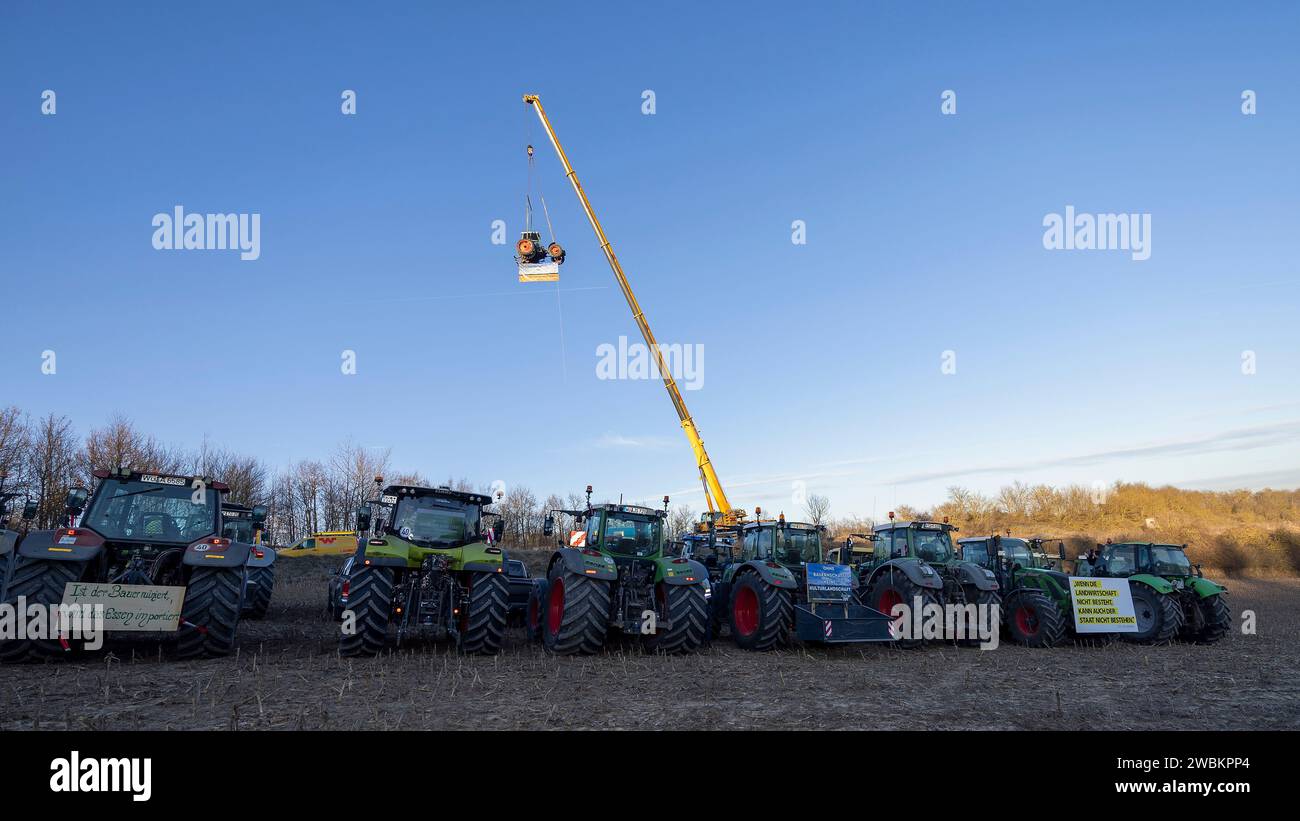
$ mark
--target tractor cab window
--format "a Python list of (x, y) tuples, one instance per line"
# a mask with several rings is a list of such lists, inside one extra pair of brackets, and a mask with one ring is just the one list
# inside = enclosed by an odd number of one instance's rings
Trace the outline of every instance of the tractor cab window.
[(94, 530), (107, 539), (188, 543), (213, 534), (217, 530), (216, 515), (220, 503), (217, 491), (209, 488), (203, 491), (197, 504), (193, 500), (194, 491), (187, 480), (182, 484), (169, 484), (138, 481), (105, 480), (82, 519), (82, 524)]
[(758, 541), (758, 535), (757, 531), (750, 531), (744, 535), (742, 551), (742, 556), (744, 560), (750, 560), (756, 557)]
[(889, 556), (892, 558), (900, 558), (908, 555), (907, 536), (907, 531), (903, 528), (893, 528), (882, 534), (882, 544), (888, 544), (889, 548)]
[(1026, 568), (1034, 566), (1033, 556), (1024, 540), (1004, 538), (1002, 542), (1002, 549), (1008, 563), (1017, 563)]
[(773, 529), (769, 527), (760, 529), (757, 535), (757, 546), (755, 557), (761, 559), (771, 559), (773, 555), (774, 543), (774, 536)]
[(1153, 545), (1150, 549), (1150, 556), (1153, 572), (1158, 575), (1192, 575), (1193, 571), (1191, 563), (1182, 548), (1160, 545)]
[(479, 532), (480, 508), (475, 505), (470, 505), (451, 499), (433, 496), (408, 496), (400, 499), (395, 510), (392, 529), (399, 534), (406, 528), (410, 528), (410, 539), (418, 543), (448, 546), (461, 545), (476, 537)]
[(1137, 571), (1136, 545), (1113, 546), (1104, 553), (1104, 568), (1108, 574), (1116, 576), (1128, 575)]
[(636, 556), (645, 556), (653, 554), (659, 550), (662, 526), (658, 519), (646, 519), (610, 514), (606, 514), (603, 540), (606, 549), (612, 552)]
[(941, 564), (952, 560), (954, 553), (950, 539), (947, 532), (942, 530), (927, 530), (913, 529), (913, 539), (915, 552), (918, 557), (928, 562)]
[(786, 528), (775, 531), (775, 557), (777, 561), (789, 564), (806, 563), (815, 563), (821, 561), (821, 549), (819, 533), (814, 530)]
[(600, 529), (601, 513), (593, 513), (586, 521), (585, 525), (587, 546), (594, 549), (600, 546)]
[(253, 523), (251, 519), (239, 519), (227, 518), (224, 522), (222, 536), (232, 541), (251, 544), (254, 540)]
[(989, 559), (987, 543), (983, 541), (976, 542), (966, 542), (962, 544), (962, 557), (964, 560), (976, 563), (982, 566), (987, 566), (989, 563)]

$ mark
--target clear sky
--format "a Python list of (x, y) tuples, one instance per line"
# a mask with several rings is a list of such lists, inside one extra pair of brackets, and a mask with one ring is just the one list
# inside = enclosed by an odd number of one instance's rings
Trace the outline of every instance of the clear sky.
[[(392, 449), (395, 468), (565, 493), (593, 483), (598, 495), (702, 505), (692, 457), (661, 385), (652, 381), (596, 379), (597, 347), (637, 331), (556, 158), (520, 95), (539, 93), (661, 342), (703, 346), (703, 387), (686, 398), (734, 505), (791, 510), (794, 482), (831, 497), (832, 514), (881, 514), (894, 504), (930, 505), (955, 483), (988, 492), (1014, 480), (1057, 484), (1125, 480), (1194, 487), (1300, 487), (1300, 287), (1296, 259), (1300, 126), (1300, 8), (1293, 3), (1208, 4), (1048, 3), (568, 4), (4, 4), (0, 8), (0, 269), (5, 318), (0, 340), (0, 403), (67, 414), (83, 432), (120, 410), (164, 441), (194, 447), (204, 438), (280, 465), (327, 454), (342, 439)], [(560, 286), (517, 283), (511, 247), (491, 244), (492, 220), (505, 220), (511, 245), (521, 227), (526, 141), (538, 145), (538, 171), (557, 235), (569, 251)], [(180, 205), (190, 212), (260, 213), (260, 258), (243, 262), (236, 251), (154, 250), (152, 217)], [(1043, 218), (1070, 205), (1080, 212), (1150, 214), (1151, 258), (1138, 261), (1122, 250), (1045, 250)], [(357, 114), (341, 114), (342, 90), (356, 90)], [(341, 351), (356, 351), (356, 375), (341, 374)], [(56, 91), (56, 114), (41, 114), (43, 90)], [(956, 92), (956, 115), (940, 112), (944, 90)], [(792, 243), (792, 221), (805, 221), (807, 244)], [(1256, 115), (1241, 113), (1245, 89), (1256, 92)], [(57, 373), (41, 373), (45, 350), (56, 352)], [(655, 114), (642, 114), (643, 90), (655, 92)], [(1255, 374), (1243, 374), (1243, 351), (1254, 351)], [(944, 351), (955, 352), (956, 373), (943, 373)]]

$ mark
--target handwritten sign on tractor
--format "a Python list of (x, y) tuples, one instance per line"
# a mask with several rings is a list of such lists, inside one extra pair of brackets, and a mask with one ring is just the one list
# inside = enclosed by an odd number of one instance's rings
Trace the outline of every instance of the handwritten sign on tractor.
[(1137, 632), (1138, 628), (1128, 580), (1119, 578), (1070, 577), (1070, 587), (1076, 631), (1080, 633), (1104, 633)]
[(812, 602), (842, 602), (851, 600), (852, 572), (848, 565), (811, 563), (806, 565), (808, 598)]
[(76, 582), (66, 584), (63, 599), (63, 605), (80, 605), (83, 611), (102, 604), (104, 617), (103, 629), (110, 631), (159, 632), (177, 631), (185, 594), (185, 587)]

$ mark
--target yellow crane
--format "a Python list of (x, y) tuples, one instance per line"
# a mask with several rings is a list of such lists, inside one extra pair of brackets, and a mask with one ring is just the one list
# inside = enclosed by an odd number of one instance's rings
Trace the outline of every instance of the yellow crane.
[(694, 454), (704, 488), (705, 500), (709, 510), (708, 520), (712, 523), (731, 526), (739, 524), (746, 518), (746, 512), (742, 509), (732, 508), (714, 469), (695, 424), (617, 257), (577, 177), (537, 95), (525, 94), (522, 101), (533, 106), (559, 158), (592, 227), (647, 346), (656, 358), (660, 374)]

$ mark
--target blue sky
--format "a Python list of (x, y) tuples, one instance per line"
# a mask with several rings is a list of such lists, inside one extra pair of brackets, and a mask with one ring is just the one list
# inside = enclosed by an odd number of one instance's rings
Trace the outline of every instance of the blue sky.
[[(661, 342), (703, 345), (704, 385), (686, 397), (734, 505), (792, 510), (794, 482), (831, 497), (833, 514), (881, 514), (895, 503), (932, 504), (954, 483), (990, 492), (1014, 480), (1058, 484), (1124, 480), (1195, 487), (1300, 487), (1300, 286), (1296, 268), (1300, 13), (1293, 4), (1189, 4), (1176, 16), (1127, 4), (816, 3), (802, 6), (357, 4), (112, 5), (7, 3), (0, 10), (0, 280), (8, 309), (0, 345), (0, 402), (69, 415), (83, 432), (119, 410), (165, 441), (194, 447), (202, 438), (282, 464), (327, 454), (342, 439), (392, 449), (394, 467), (569, 493), (591, 482), (599, 494), (701, 505), (692, 457), (658, 382), (596, 379), (596, 348), (637, 330), (551, 149), (519, 96), (539, 93)], [(560, 288), (517, 284), (510, 247), (490, 243), (493, 219), (519, 232), (530, 141), (558, 237), (569, 250)], [(243, 262), (236, 251), (155, 251), (151, 218), (180, 204), (189, 211), (261, 214), (261, 258)], [(1150, 213), (1152, 257), (1138, 262), (1122, 251), (1045, 251), (1042, 218), (1070, 205), (1085, 213)], [(357, 91), (357, 115), (340, 113), (342, 89)], [(340, 373), (342, 350), (357, 351), (357, 374)], [(57, 92), (57, 114), (41, 115), (42, 90)], [(1242, 90), (1256, 91), (1258, 114), (1241, 114)], [(941, 93), (956, 91), (957, 115), (940, 113)], [(40, 373), (43, 350), (57, 352), (57, 374)], [(807, 244), (791, 243), (791, 221), (806, 221)], [(1256, 374), (1241, 373), (1245, 350), (1256, 352)], [(655, 91), (656, 113), (641, 114), (645, 89)], [(956, 352), (956, 374), (940, 372), (947, 350)]]

